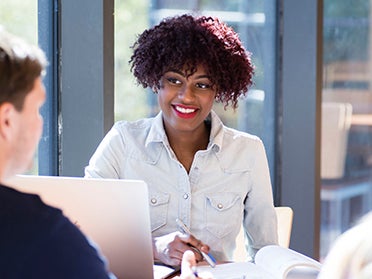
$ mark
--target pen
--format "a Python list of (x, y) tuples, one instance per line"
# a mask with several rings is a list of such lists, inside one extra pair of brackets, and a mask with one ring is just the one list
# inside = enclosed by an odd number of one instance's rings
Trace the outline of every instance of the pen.
[(191, 269), (193, 273), (193, 275), (197, 278), (200, 276), (198, 275), (196, 266), (193, 266)]
[[(214, 268), (216, 264), (216, 260), (214, 258), (210, 253), (206, 254), (206, 253), (200, 250), (199, 250), (202, 255), (209, 265)], [(177, 218), (176, 221), (178, 225), (183, 232), (184, 233), (190, 235), (192, 235), (191, 231), (189, 229), (181, 220)]]

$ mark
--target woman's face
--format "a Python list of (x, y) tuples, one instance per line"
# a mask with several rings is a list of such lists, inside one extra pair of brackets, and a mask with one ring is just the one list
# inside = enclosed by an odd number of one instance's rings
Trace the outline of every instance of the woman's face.
[(192, 75), (187, 77), (185, 72), (176, 70), (172, 70), (165, 73), (162, 77), (160, 83), (160, 88), (158, 92), (158, 101), (163, 114), (163, 120), (167, 133), (181, 133), (194, 132), (200, 129), (205, 130), (204, 121), (210, 112), (212, 108), (216, 93), (214, 88), (203, 66), (198, 66), (196, 72)]

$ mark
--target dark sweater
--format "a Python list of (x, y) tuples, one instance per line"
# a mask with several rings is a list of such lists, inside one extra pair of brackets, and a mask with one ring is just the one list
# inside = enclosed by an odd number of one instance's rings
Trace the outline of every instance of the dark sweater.
[(23, 193), (0, 184), (0, 278), (4, 279), (19, 278), (52, 278), (56, 279), (61, 278), (90, 278), (109, 278), (104, 262), (79, 229), (68, 220), (59, 209), (47, 205), (36, 195)]

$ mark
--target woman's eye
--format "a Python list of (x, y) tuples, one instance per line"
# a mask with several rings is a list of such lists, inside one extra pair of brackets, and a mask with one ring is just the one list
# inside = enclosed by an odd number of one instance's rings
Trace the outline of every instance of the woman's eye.
[(181, 81), (177, 80), (179, 79), (173, 78), (167, 78), (168, 82), (172, 83), (173, 84), (178, 84), (176, 85), (181, 84)]
[(197, 82), (196, 87), (202, 89), (207, 89), (211, 88), (211, 85), (206, 83), (198, 83)]

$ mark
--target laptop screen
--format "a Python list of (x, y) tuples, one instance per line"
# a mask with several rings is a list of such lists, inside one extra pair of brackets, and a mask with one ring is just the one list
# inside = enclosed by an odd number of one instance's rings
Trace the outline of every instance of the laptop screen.
[(38, 194), (46, 204), (60, 208), (69, 219), (78, 226), (87, 237), (99, 246), (102, 253), (108, 261), (110, 270), (119, 278), (153, 278), (153, 260), (147, 186), (145, 182), (137, 180), (96, 179), (48, 176), (38, 176), (20, 175), (12, 178), (5, 183), (20, 191)]

